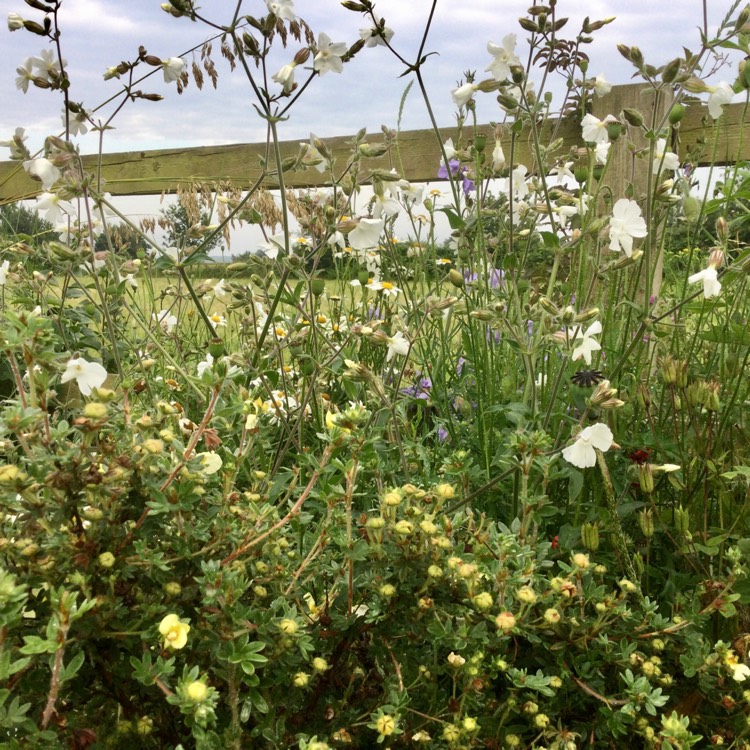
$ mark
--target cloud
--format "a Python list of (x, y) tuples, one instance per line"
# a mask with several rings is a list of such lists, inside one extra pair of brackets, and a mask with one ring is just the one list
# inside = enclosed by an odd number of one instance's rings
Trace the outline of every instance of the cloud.
[(138, 32), (139, 26), (131, 10), (134, 3), (128, 9), (128, 4), (123, 5), (105, 0), (77, 0), (74, 2), (66, 3), (62, 11), (65, 26), (76, 30), (95, 30), (99, 33), (110, 32), (120, 35), (130, 35)]

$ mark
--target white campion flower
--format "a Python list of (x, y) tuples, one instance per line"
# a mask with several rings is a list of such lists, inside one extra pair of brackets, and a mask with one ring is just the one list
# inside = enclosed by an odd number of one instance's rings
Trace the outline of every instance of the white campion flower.
[(162, 61), (163, 73), (165, 82), (168, 83), (176, 81), (180, 78), (182, 72), (185, 66), (185, 63), (183, 59), (178, 57), (171, 57), (166, 60)]
[(452, 91), (452, 96), (455, 103), (458, 107), (465, 106), (473, 97), (479, 86), (477, 83), (465, 83)]
[(594, 81), (594, 92), (596, 96), (600, 97), (604, 96), (610, 92), (612, 88), (612, 84), (608, 82), (603, 74), (599, 74)]
[(613, 122), (617, 122), (617, 118), (609, 114), (602, 120), (589, 113), (583, 117), (581, 123), (583, 140), (588, 143), (600, 144), (609, 142), (608, 125)]
[(9, 270), (10, 266), (10, 262), (6, 259), (0, 266), (0, 286), (4, 286), (7, 282), (7, 277)]
[(601, 344), (592, 337), (602, 332), (602, 324), (598, 321), (594, 321), (584, 333), (581, 327), (578, 328), (574, 336), (574, 340), (581, 339), (581, 342), (573, 350), (571, 357), (573, 361), (583, 358), (587, 365), (591, 365), (593, 352), (601, 350)]
[(101, 364), (94, 362), (89, 362), (83, 358), (75, 358), (69, 360), (67, 364), (66, 369), (61, 378), (61, 384), (75, 379), (82, 395), (87, 396), (91, 394), (93, 388), (98, 388), (103, 384), (107, 376), (107, 371)]
[(715, 86), (709, 86), (708, 91), (710, 92), (707, 104), (709, 113), (714, 120), (718, 119), (723, 114), (723, 105), (731, 103), (735, 93), (731, 85), (725, 81), (721, 81)]
[(348, 238), (349, 245), (355, 250), (364, 250), (378, 246), (380, 237), (384, 227), (385, 219), (377, 219), (361, 218), (354, 229), (349, 233)]
[(16, 84), (16, 88), (24, 93), (28, 92), (29, 83), (33, 80), (34, 76), (33, 69), (32, 70), (33, 63), (32, 58), (28, 58), (23, 65), (16, 68), (16, 72), (18, 75), (15, 82)]
[(595, 163), (598, 165), (606, 165), (608, 158), (610, 148), (612, 144), (608, 142), (604, 143), (597, 143), (595, 149), (594, 156), (595, 154)]
[(492, 166), (494, 171), (498, 172), (505, 168), (506, 164), (506, 158), (503, 150), (501, 140), (496, 138), (495, 142), (495, 146), (492, 152)]
[(655, 146), (653, 166), (653, 174), (658, 174), (661, 170), (668, 171), (678, 170), (680, 166), (679, 157), (674, 153), (666, 150), (666, 139), (657, 139)]
[(138, 289), (138, 282), (134, 277), (134, 273), (129, 273), (122, 279), (125, 284), (133, 289)]
[(226, 292), (225, 281), (223, 277), (222, 279), (214, 285), (212, 292), (213, 296), (217, 298), (222, 299), (226, 296), (227, 290)]
[(392, 337), (388, 337), (387, 340), (388, 352), (387, 350), (386, 360), (389, 361), (397, 354), (401, 356), (407, 356), (410, 348), (410, 343), (400, 330)]
[(61, 199), (59, 195), (49, 192), (44, 192), (38, 196), (36, 206), (37, 212), (45, 212), (45, 220), (55, 223), (62, 221), (66, 216), (74, 214), (74, 206), (69, 202)]
[[(31, 58), (32, 64), (36, 69), (39, 76), (44, 78), (49, 81), (53, 79), (59, 79), (61, 72), (60, 62), (57, 58), (54, 49), (43, 49), (39, 55)], [(67, 60), (63, 59), (62, 64), (63, 67), (67, 66)]]
[(716, 267), (710, 265), (705, 269), (692, 275), (688, 279), (689, 284), (703, 282), (703, 288), (704, 298), (707, 299), (718, 296), (721, 292), (722, 286), (718, 279), (718, 273)]
[(152, 318), (162, 329), (166, 334), (171, 334), (177, 323), (177, 318), (166, 310), (163, 310), (158, 313), (153, 313)]
[[(88, 128), (90, 113), (83, 109), (77, 113), (69, 112), (68, 123), (71, 136), (84, 135), (88, 130)], [(66, 121), (66, 113), (64, 108), (61, 116), (63, 127), (65, 127)]]
[(613, 207), (609, 225), (610, 250), (616, 252), (621, 250), (630, 258), (633, 250), (633, 239), (645, 237), (648, 233), (646, 223), (642, 216), (640, 208), (636, 202), (628, 199), (622, 198), (617, 201)]
[(259, 243), (258, 247), (263, 253), (267, 257), (273, 260), (277, 258), (280, 250), (285, 251), (285, 236), (283, 232), (271, 236), (267, 241)]
[(578, 468), (589, 468), (596, 465), (596, 449), (605, 452), (610, 449), (614, 441), (613, 433), (607, 425), (602, 423), (596, 423), (585, 428), (577, 435), (574, 443), (563, 449), (562, 454), (565, 460)]
[(359, 30), (360, 37), (365, 43), (366, 47), (374, 47), (379, 45), (384, 46), (390, 41), (394, 34), (393, 28), (385, 27), (381, 28), (379, 22), (377, 27), (363, 28)]
[(283, 20), (294, 21), (295, 19), (295, 14), (293, 0), (266, 0), (267, 10)]
[(281, 85), (283, 89), (284, 93), (290, 93), (294, 87), (294, 77), (296, 64), (293, 62), (283, 66), (279, 71), (272, 76), (272, 80)]
[(12, 32), (24, 28), (24, 19), (17, 13), (12, 12), (8, 14), (7, 24), (8, 22), (8, 29)]
[(45, 158), (39, 158), (22, 162), (23, 166), (29, 175), (40, 180), (45, 190), (49, 190), (60, 177), (61, 173), (59, 169), (49, 160)]
[(492, 62), (484, 69), (490, 72), (496, 80), (501, 81), (508, 80), (511, 76), (511, 66), (521, 64), (519, 59), (515, 52), (516, 40), (516, 35), (511, 33), (503, 37), (501, 45), (488, 41), (487, 50), (494, 58)]
[(343, 62), (341, 58), (347, 51), (347, 46), (345, 42), (332, 43), (330, 37), (326, 34), (321, 32), (318, 37), (318, 51), (314, 58), (313, 64), (313, 68), (321, 76), (330, 71), (341, 73), (343, 70)]
[(196, 368), (198, 377), (202, 377), (203, 373), (212, 368), (214, 361), (213, 356), (208, 352), (205, 360), (199, 363)]
[(443, 145), (445, 152), (446, 157), (449, 161), (455, 156), (456, 152), (452, 138), (448, 138)]

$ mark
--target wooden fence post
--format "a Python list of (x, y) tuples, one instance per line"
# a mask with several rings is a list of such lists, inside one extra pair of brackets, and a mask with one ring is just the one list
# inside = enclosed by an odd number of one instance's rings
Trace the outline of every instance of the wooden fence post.
[[(644, 203), (652, 173), (652, 164), (650, 160), (636, 157), (637, 152), (650, 146), (639, 127), (629, 126), (626, 138), (629, 143), (616, 142), (612, 145), (609, 165), (603, 182), (612, 190), (613, 203), (624, 196), (628, 182), (632, 185), (634, 198), (642, 207), (645, 215), (650, 209)], [(671, 109), (673, 101), (672, 94), (663, 90), (656, 101), (656, 92), (643, 84), (630, 84), (613, 87), (608, 95), (594, 100), (592, 109), (594, 115), (602, 119), (609, 114), (620, 117), (624, 109), (637, 110), (643, 114), (646, 126), (661, 122)], [(653, 251), (650, 260), (650, 289), (646, 289), (646, 268), (643, 269), (638, 292), (638, 300), (644, 300), (658, 296), (663, 278), (663, 254), (658, 236), (652, 236), (647, 239)], [(670, 174), (664, 173), (665, 179)]]

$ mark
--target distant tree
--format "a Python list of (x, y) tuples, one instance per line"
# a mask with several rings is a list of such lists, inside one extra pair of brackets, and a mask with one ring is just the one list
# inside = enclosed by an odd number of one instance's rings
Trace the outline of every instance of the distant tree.
[[(181, 248), (198, 245), (202, 238), (195, 234), (190, 234), (193, 224), (188, 217), (185, 207), (181, 204), (177, 203), (161, 210), (162, 217), (159, 221), (159, 225), (165, 229), (165, 238), (164, 243), (168, 246)], [(220, 234), (215, 237), (204, 247), (204, 251), (208, 253), (220, 245), (222, 238)], [(201, 211), (200, 224), (207, 227), (210, 223), (210, 216), (206, 213)]]
[[(142, 254), (148, 249), (149, 245), (140, 234), (127, 224), (122, 224), (109, 227), (109, 234), (112, 245), (116, 253), (126, 255), (131, 258), (135, 258)], [(97, 238), (95, 245), (95, 251), (104, 251), (109, 249), (106, 235), (102, 233)]]
[(25, 235), (30, 238), (28, 242), (33, 245), (38, 246), (45, 240), (55, 239), (54, 225), (41, 217), (35, 210), (28, 208), (20, 203), (12, 203), (0, 206), (0, 237), (11, 239), (18, 235)]

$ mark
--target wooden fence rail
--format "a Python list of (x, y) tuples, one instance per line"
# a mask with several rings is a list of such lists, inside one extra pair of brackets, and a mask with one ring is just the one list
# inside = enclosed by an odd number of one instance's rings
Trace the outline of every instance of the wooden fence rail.
[[(148, 195), (175, 191), (180, 185), (195, 181), (210, 182), (225, 181), (242, 188), (253, 184), (261, 174), (260, 161), (266, 150), (266, 144), (236, 144), (182, 149), (178, 148), (106, 154), (102, 156), (102, 174), (106, 182), (106, 189), (113, 195)], [(698, 154), (694, 160), (699, 164), (725, 164), (750, 158), (750, 127), (747, 138), (743, 138), (745, 103), (724, 106), (724, 113), (716, 126), (712, 125), (706, 106), (690, 105), (679, 128), (678, 148), (681, 158)], [(433, 130), (415, 130), (400, 132), (399, 141), (405, 177), (414, 182), (435, 181), (440, 155), (437, 141)], [(641, 84), (615, 86), (607, 96), (595, 101), (595, 114), (601, 117), (610, 113), (617, 115), (626, 107), (648, 112), (652, 106), (647, 98), (648, 88)], [(40, 184), (28, 176), (19, 162), (0, 162), (0, 204), (33, 197), (41, 191)], [(542, 134), (543, 139), (555, 131), (563, 140), (565, 149), (582, 145), (580, 126), (572, 120), (545, 123)], [(328, 176), (312, 169), (286, 173), (285, 180), (288, 187), (310, 187), (327, 185)], [(637, 173), (648, 169), (646, 162), (634, 162), (632, 155), (621, 151), (619, 167), (611, 171), (614, 179), (628, 179), (637, 183)], [(324, 139), (327, 146), (340, 163), (347, 159), (352, 135)], [(514, 162), (532, 165), (528, 133), (521, 133), (516, 142)], [(281, 143), (282, 159), (298, 154), (299, 140)], [(367, 160), (367, 167), (389, 169), (392, 165), (387, 157)], [(98, 156), (83, 156), (84, 169), (95, 170)], [(479, 129), (488, 136), (488, 143), (493, 144), (493, 128), (487, 124)], [(442, 129), (440, 136), (443, 140), (456, 135), (455, 129)], [(510, 134), (503, 145), (508, 156), (510, 147)], [(702, 138), (708, 143), (708, 147), (701, 147)], [(717, 132), (715, 142), (712, 135), (714, 126)], [(269, 179), (267, 187), (274, 187), (273, 180)], [(376, 134), (369, 142), (381, 140)]]

